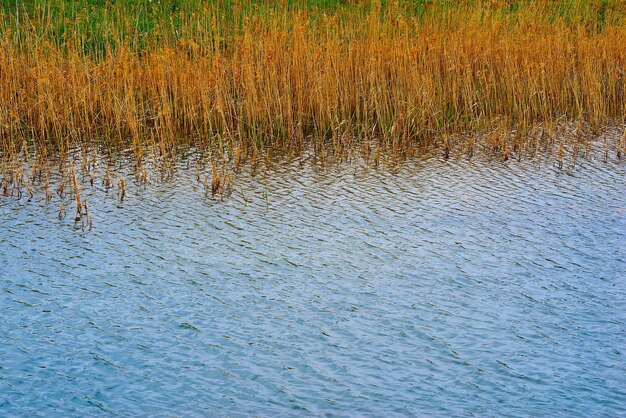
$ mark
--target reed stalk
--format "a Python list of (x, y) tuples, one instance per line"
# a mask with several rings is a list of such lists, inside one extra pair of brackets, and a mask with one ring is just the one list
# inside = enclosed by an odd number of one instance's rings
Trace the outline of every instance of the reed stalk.
[[(141, 173), (146, 150), (156, 150), (165, 162), (189, 145), (218, 151), (217, 160), (227, 154), (238, 163), (266, 148), (295, 153), (311, 146), (325, 155), (362, 145), (365, 140), (380, 141), (370, 153), (378, 164), (381, 152), (402, 153), (419, 143), (441, 146), (447, 156), (456, 142), (450, 138), (471, 138), (463, 142), (470, 152), (479, 144), (474, 133), (485, 133), (483, 144), (505, 158), (533, 147), (536, 141), (555, 141), (549, 127), (574, 122), (576, 137), (622, 121), (626, 111), (625, 72), (626, 54), (626, 9), (622, 0), (434, 1), (286, 2), (221, 1), (113, 2), (42, 0), (17, 4), (3, 0), (0, 12), (0, 159), (4, 167), (16, 156), (24, 153), (47, 156), (82, 147), (131, 149), (137, 173)], [(220, 188), (220, 174), (214, 168), (212, 193)], [(620, 157), (624, 152), (624, 138), (615, 147)], [(3, 170), (3, 188), (7, 188), (7, 171)], [(107, 169), (106, 187), (111, 187)]]

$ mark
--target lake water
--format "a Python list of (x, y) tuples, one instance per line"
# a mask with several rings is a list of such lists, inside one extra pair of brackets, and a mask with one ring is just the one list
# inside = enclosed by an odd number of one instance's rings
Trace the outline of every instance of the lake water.
[(144, 187), (129, 186), (123, 203), (97, 186), (87, 189), (94, 229), (74, 228), (72, 216), (58, 220), (59, 205), (0, 197), (0, 416), (96, 416), (123, 415), (192, 416), (415, 416), (498, 415), (521, 416), (626, 416), (626, 165), (622, 162), (585, 161), (575, 170), (558, 170), (550, 160), (472, 162), (465, 159), (446, 161), (435, 156), (389, 169), (368, 169), (344, 163), (324, 168), (287, 162), (253, 176), (245, 171), (236, 179), (234, 194), (223, 200), (206, 198), (195, 182), (195, 170), (180, 170), (171, 182)]

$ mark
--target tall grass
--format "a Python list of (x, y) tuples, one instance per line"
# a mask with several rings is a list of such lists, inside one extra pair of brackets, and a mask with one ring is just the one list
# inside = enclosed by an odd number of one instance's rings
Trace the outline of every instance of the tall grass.
[[(470, 149), (476, 145), (475, 133), (484, 133), (484, 144), (506, 158), (532, 144), (554, 138), (560, 126), (571, 120), (577, 134), (623, 123), (626, 109), (626, 4), (621, 0), (363, 1), (161, 1), (48, 0), (19, 2), (0, 0), (0, 151), (3, 163), (20, 154), (47, 156), (82, 146), (131, 148), (139, 171), (147, 149), (156, 150), (163, 156), (174, 156), (181, 144), (224, 150), (239, 157), (268, 148), (299, 151), (311, 145), (320, 150), (338, 151), (374, 138), (388, 150), (402, 150), (417, 144), (439, 144), (446, 152), (463, 136)], [(622, 156), (623, 140), (616, 147)]]

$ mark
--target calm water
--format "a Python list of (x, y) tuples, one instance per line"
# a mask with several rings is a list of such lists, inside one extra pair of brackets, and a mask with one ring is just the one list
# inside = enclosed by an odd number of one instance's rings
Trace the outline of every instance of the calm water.
[(309, 165), (283, 164), (270, 173), (239, 176), (234, 194), (223, 202), (206, 199), (195, 185), (193, 170), (179, 172), (173, 183), (154, 185), (140, 191), (131, 187), (123, 204), (97, 188), (89, 190), (94, 230), (74, 229), (72, 219), (58, 220), (58, 204), (0, 198), (0, 416), (64, 416), (153, 415), (166, 416), (449, 415), (626, 416), (626, 164), (589, 162), (571, 172), (559, 170), (547, 161), (475, 163), (432, 159), (404, 164), (396, 170), (367, 170), (346, 164), (320, 170)]

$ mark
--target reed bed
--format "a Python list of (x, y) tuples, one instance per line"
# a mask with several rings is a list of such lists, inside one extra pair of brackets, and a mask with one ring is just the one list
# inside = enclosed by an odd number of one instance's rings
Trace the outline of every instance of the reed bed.
[(626, 136), (622, 135), (626, 108), (626, 4), (621, 0), (372, 1), (320, 2), (186, 1), (118, 2), (41, 0), (19, 3), (3, 0), (0, 16), (0, 156), (5, 186), (20, 172), (16, 159), (36, 158), (42, 168), (54, 157), (65, 163), (70, 149), (130, 150), (137, 176), (145, 176), (146, 156), (157, 154), (162, 161), (169, 161), (190, 146), (205, 150), (213, 157), (212, 193), (218, 193), (224, 176), (218, 167), (227, 162), (240, 163), (267, 151), (297, 153), (310, 149), (323, 156), (357, 150), (376, 162), (382, 154), (407, 155), (422, 146), (438, 146), (446, 156), (456, 147), (472, 153), (475, 148), (488, 149), (505, 159), (545, 146), (555, 151), (596, 135), (608, 126), (621, 132), (606, 151), (621, 158), (626, 151)]

